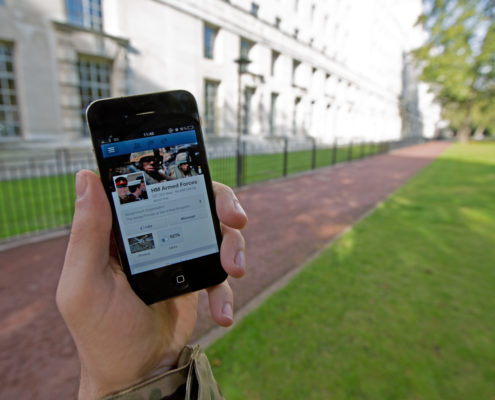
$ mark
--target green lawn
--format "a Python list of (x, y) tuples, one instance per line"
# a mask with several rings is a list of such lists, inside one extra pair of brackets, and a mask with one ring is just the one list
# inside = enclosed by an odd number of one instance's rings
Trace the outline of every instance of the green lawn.
[(5, 181), (1, 183), (3, 196), (0, 205), (0, 239), (28, 232), (56, 228), (71, 224), (75, 198), (74, 174), (63, 175)]
[[(74, 184), (74, 174), (44, 177), (28, 179), (15, 179), (2, 182), (2, 199), (0, 203), (0, 239), (18, 235), (28, 232), (51, 229), (69, 225), (72, 219), (73, 205), (75, 199)], [(275, 154), (251, 155), (246, 157), (244, 161), (245, 175), (243, 185), (283, 176), (283, 156), (280, 152)], [(211, 159), (209, 163), (213, 179), (233, 187), (236, 182), (236, 158)], [(287, 170), (288, 174), (310, 170), (312, 166), (312, 159), (311, 150), (288, 153)], [(332, 149), (318, 149), (316, 152), (315, 167), (330, 165), (333, 159)], [(336, 162), (342, 162), (347, 160), (349, 156), (348, 148), (339, 148), (336, 154)], [(377, 153), (378, 149), (370, 145), (366, 145), (365, 152), (370, 155)], [(360, 154), (353, 148), (352, 159), (360, 158)]]
[(365, 220), (361, 222), (313, 261), (282, 290), (271, 297), (208, 350), (214, 373), (227, 399), (425, 399), (494, 400), (495, 393), (495, 143), (485, 144), (453, 145), (438, 159), (402, 188)]

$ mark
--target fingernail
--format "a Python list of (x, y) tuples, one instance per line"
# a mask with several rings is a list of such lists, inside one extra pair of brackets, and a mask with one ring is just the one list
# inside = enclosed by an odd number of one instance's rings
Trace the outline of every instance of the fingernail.
[(241, 250), (236, 254), (234, 261), (237, 267), (238, 266), (240, 268), (245, 269), (245, 257), (244, 252), (245, 251)]
[(236, 198), (234, 201), (234, 203), (235, 207), (238, 212), (244, 215), (246, 215), (246, 214), (240, 203)]
[(233, 320), (233, 314), (232, 307), (230, 303), (226, 303), (224, 306), (222, 311), (224, 316), (225, 316), (231, 320)]
[(75, 184), (76, 192), (77, 197), (80, 198), (85, 194), (87, 187), (87, 177), (81, 173), (77, 173), (76, 176), (76, 180)]

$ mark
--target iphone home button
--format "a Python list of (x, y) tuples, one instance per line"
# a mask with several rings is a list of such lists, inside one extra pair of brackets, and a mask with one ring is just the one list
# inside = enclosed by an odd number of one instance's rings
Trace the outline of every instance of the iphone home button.
[(173, 286), (177, 289), (184, 290), (188, 288), (189, 288), (189, 283), (185, 275), (182, 271), (177, 271), (173, 276), (171, 280)]

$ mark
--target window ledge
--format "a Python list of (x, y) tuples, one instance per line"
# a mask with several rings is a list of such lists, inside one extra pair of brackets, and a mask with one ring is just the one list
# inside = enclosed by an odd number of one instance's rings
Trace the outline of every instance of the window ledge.
[(56, 28), (62, 31), (66, 31), (70, 32), (75, 31), (85, 32), (102, 37), (112, 39), (120, 44), (125, 46), (129, 45), (130, 41), (129, 39), (121, 37), (110, 35), (104, 32), (91, 29), (77, 25), (65, 22), (56, 21), (52, 21), (55, 27)]

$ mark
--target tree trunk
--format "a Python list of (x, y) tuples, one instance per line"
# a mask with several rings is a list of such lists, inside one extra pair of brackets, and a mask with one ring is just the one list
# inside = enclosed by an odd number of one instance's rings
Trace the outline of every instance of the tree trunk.
[(483, 138), (483, 134), (486, 128), (487, 127), (482, 126), (478, 126), (475, 131), (473, 136), (475, 140), (479, 140)]
[(471, 124), (470, 119), (471, 118), (467, 117), (464, 122), (462, 126), (457, 133), (458, 139), (461, 143), (468, 143), (470, 139), (471, 131)]

